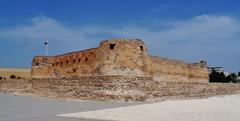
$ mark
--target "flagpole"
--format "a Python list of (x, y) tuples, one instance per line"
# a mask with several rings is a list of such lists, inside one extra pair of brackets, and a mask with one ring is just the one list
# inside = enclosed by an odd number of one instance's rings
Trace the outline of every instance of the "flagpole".
[(44, 44), (45, 46), (45, 56), (49, 55), (48, 54), (48, 40), (46, 40)]

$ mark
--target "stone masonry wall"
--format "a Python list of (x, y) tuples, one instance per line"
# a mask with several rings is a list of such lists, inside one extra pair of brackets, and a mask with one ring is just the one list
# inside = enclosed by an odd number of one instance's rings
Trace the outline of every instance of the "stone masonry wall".
[(93, 70), (95, 69), (96, 55), (96, 48), (92, 48), (94, 49), (89, 49), (87, 50), (69, 53), (61, 55), (53, 56), (36, 56), (33, 61), (32, 64), (32, 78), (46, 78), (67, 77), (82, 76), (91, 75)]
[(240, 93), (240, 84), (209, 83), (187, 82), (175, 82), (155, 81), (149, 77), (139, 77), (131, 78), (133, 77), (113, 76), (85, 76), (80, 78), (56, 79), (46, 79), (20, 80), (0, 80), (0, 91), (11, 91), (25, 93), (31, 93), (35, 95), (54, 98), (70, 98), (87, 100), (106, 101), (156, 101), (175, 98), (204, 97), (227, 94)]
[(149, 55), (147, 48), (143, 41), (139, 39), (113, 39), (111, 40), (105, 40), (100, 43), (98, 48), (95, 48), (81, 51), (73, 52), (55, 56), (38, 56), (34, 57), (32, 64), (32, 78), (58, 78), (65, 77), (69, 78), (73, 77), (90, 76), (117, 76), (140, 77), (151, 77), (158, 81), (188, 81), (203, 82), (208, 83), (208, 76), (207, 65), (205, 61), (201, 61), (197, 63), (191, 64), (187, 63), (183, 61), (176, 60), (163, 58)]
[(150, 56), (151, 61), (150, 68), (149, 66), (151, 74), (155, 80), (162, 81), (175, 81), (194, 82), (203, 82), (208, 83), (208, 74), (207, 67), (206, 65), (202, 65), (203, 62), (201, 62), (193, 64), (189, 64), (183, 61), (176, 60), (158, 57), (154, 56)]
[(64, 79), (60, 80), (56, 79), (40, 79), (32, 80), (32, 89), (35, 94), (39, 94), (45, 96), (60, 98), (72, 98), (88, 100), (107, 101), (113, 101), (111, 100), (120, 101), (150, 101), (175, 98), (200, 97), (206, 97), (214, 95), (228, 94), (240, 92), (240, 84), (232, 84), (210, 83), (186, 82), (163, 82), (155, 81), (151, 78), (145, 77), (137, 77), (133, 78), (118, 76), (107, 76), (101, 77), (97, 76), (95, 77), (81, 77), (77, 79)]
[(114, 75), (133, 76), (137, 76), (137, 77), (141, 76), (143, 77), (148, 76), (147, 72), (148, 58), (148, 54), (147, 49), (143, 41), (139, 39), (125, 40), (127, 39), (119, 39), (115, 40), (106, 40), (100, 43), (97, 53), (98, 67), (96, 71), (96, 75), (105, 75), (109, 76)]
[(0, 92), (5, 90), (6, 91), (15, 91), (24, 90), (28, 90), (32, 88), (32, 85), (31, 80), (22, 80), (19, 79), (15, 80), (0, 80)]

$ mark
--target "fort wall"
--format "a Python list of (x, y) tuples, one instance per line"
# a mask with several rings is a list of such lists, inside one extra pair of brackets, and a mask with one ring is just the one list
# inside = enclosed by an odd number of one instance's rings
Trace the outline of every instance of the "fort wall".
[(9, 91), (31, 94), (38, 96), (41, 96), (55, 98), (68, 98), (88, 100), (105, 101), (161, 101), (165, 99), (170, 99), (196, 97), (196, 98), (203, 97), (207, 97), (217, 95), (239, 93), (240, 89), (240, 84), (214, 83), (185, 82), (161, 81), (156, 81), (149, 77), (135, 77), (113, 76), (80, 76), (82, 77), (74, 78), (59, 79), (57, 78), (41, 78), (29, 80), (0, 80), (0, 92)]
[(25, 90), (28, 90), (32, 88), (32, 82), (31, 80), (23, 79), (19, 79), (17, 80), (0, 80), (0, 92), (3, 91), (13, 92)]
[(37, 78), (50, 78), (65, 77), (82, 76), (91, 75), (93, 70), (94, 70), (95, 66), (94, 66), (97, 61), (96, 60), (96, 52), (97, 48), (92, 48), (94, 49), (90, 49), (82, 51), (67, 53), (62, 55), (52, 56), (38, 56), (34, 57), (34, 59), (32, 63), (32, 77)]
[(165, 99), (177, 98), (198, 97), (206, 97), (216, 95), (228, 94), (239, 93), (240, 89), (240, 84), (205, 83), (193, 82), (189, 82), (157, 81), (154, 80), (150, 77), (134, 77), (112, 76), (89, 76), (85, 77), (81, 77), (74, 79), (38, 79), (32, 80), (32, 90), (35, 94), (39, 94), (43, 96), (51, 96), (55, 98), (71, 98), (88, 100), (105, 101), (157, 101)]
[(82, 51), (74, 52), (69, 53), (55, 56), (38, 56), (34, 57), (32, 64), (32, 78), (56, 78), (65, 77), (72, 78), (70, 77), (91, 76), (115, 76), (122, 75), (120, 76), (139, 77), (151, 77), (156, 80), (161, 81), (195, 81), (208, 82), (208, 76), (207, 65), (205, 61), (201, 61), (197, 63), (191, 64), (182, 61), (164, 58), (149, 55), (147, 48), (143, 41), (139, 39), (115, 39), (111, 40), (106, 40), (101, 42), (98, 48), (95, 48)]

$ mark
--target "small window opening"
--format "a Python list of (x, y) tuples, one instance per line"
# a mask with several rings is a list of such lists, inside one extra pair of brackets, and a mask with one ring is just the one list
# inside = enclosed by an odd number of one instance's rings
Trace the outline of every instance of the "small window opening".
[(81, 60), (82, 59), (78, 59), (79, 64)]
[(66, 61), (66, 65), (70, 62)]
[(115, 49), (114, 48), (116, 44), (109, 44), (109, 48), (111, 49)]
[(76, 71), (76, 69), (73, 69), (74, 74)]
[(73, 60), (73, 64), (74, 64), (76, 60), (74, 58)]
[(85, 61), (88, 61), (88, 58), (85, 58)]
[(53, 66), (55, 66), (53, 62), (52, 65)]
[(36, 66), (40, 65), (38, 64), (40, 63), (36, 63)]
[(58, 64), (58, 62), (56, 62), (56, 67)]
[(141, 51), (143, 51), (143, 46), (140, 46)]
[(63, 64), (63, 62), (60, 62), (61, 67)]

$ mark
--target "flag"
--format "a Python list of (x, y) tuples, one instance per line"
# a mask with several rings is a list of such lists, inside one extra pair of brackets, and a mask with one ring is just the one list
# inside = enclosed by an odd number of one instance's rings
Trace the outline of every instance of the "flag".
[(48, 45), (48, 41), (47, 39), (44, 43), (45, 47), (46, 46)]

